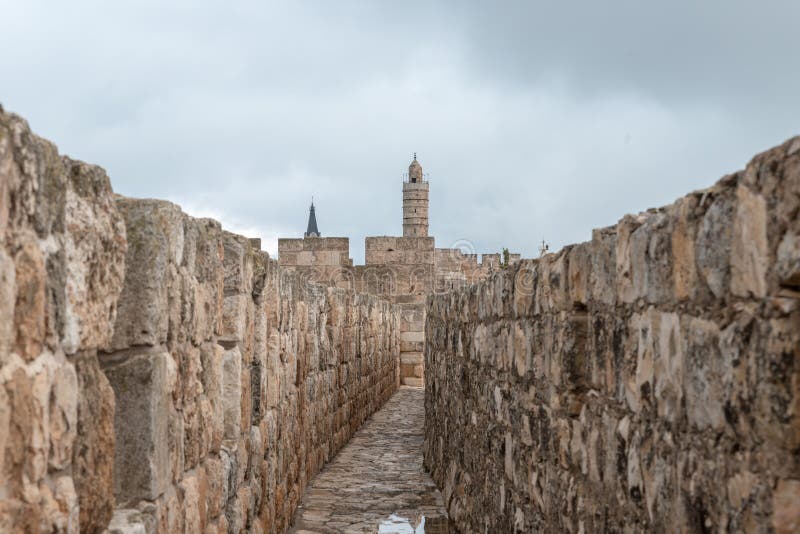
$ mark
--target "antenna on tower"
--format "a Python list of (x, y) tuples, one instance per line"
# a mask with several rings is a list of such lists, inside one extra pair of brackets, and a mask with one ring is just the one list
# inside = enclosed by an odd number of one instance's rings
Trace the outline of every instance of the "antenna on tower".
[(539, 248), (540, 256), (540, 257), (544, 256), (549, 250), (549, 244), (546, 243), (543, 239)]
[(417, 158), (417, 154), (415, 151), (413, 154), (413, 159), (416, 160)]

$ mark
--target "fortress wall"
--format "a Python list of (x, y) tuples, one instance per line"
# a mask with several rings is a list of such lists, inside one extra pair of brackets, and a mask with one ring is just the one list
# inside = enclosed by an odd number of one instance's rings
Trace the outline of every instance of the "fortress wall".
[[(365, 247), (366, 265), (359, 266), (329, 260), (329, 249), (336, 248), (325, 245), (326, 240), (342, 240), (339, 238), (279, 239), (279, 263), (282, 271), (294, 273), (304, 281), (378, 296), (395, 303), (400, 315), (400, 368), (399, 381), (407, 385), (422, 385), (424, 371), (422, 351), (424, 328), (424, 304), (426, 296), (432, 291), (434, 263), (434, 239), (430, 237), (367, 237)], [(302, 254), (313, 255), (304, 258)]]
[(442, 490), (449, 512), (462, 532), (756, 531), (797, 532), (800, 527), (800, 307), (800, 138), (754, 157), (745, 170), (725, 177), (710, 189), (694, 192), (666, 207), (623, 218), (616, 226), (594, 231), (592, 241), (568, 247), (537, 260), (525, 260), (475, 286), (428, 299), (425, 354), (426, 390), (425, 464)]
[(319, 267), (343, 267), (352, 266), (352, 260), (349, 256), (349, 238), (317, 238), (313, 237), (292, 239), (288, 238), (282, 238), (278, 240), (279, 255), (278, 260), (281, 267), (295, 267), (300, 268), (312, 266)]
[(478, 268), (477, 254), (464, 254), (460, 249), (442, 248), (435, 248), (435, 291), (440, 293), (464, 287), (473, 282), (471, 277)]
[(430, 237), (384, 237), (367, 237), (365, 241), (366, 267), (356, 267), (354, 272), (358, 290), (384, 295), (395, 303), (400, 311), (400, 380), (404, 385), (422, 386), (424, 373), (423, 356), (425, 313), (425, 298), (433, 291), (435, 254), (434, 249), (434, 239)]
[(338, 256), (342, 264), (346, 264), (349, 257), (349, 238), (345, 237), (309, 237), (305, 238), (281, 238), (278, 240), (279, 256), (285, 252), (318, 251), (333, 251), (342, 253)]
[(322, 238), (313, 238), (282, 238), (278, 240), (279, 255), (278, 262), (282, 270), (294, 272), (305, 282), (346, 289), (354, 289), (352, 266), (352, 260), (349, 256), (349, 239), (336, 237)]
[(123, 276), (126, 250), (125, 225), (115, 206), (110, 183), (103, 169), (59, 156), (55, 145), (33, 135), (23, 120), (0, 109), (0, 532), (77, 532), (79, 524), (86, 533), (107, 525), (113, 508), (113, 454), (114, 394), (98, 365), (97, 350), (109, 346)]
[(141, 519), (152, 528), (166, 525), (166, 530), (200, 532), (206, 529), (237, 532), (244, 528), (280, 532), (287, 528), (307, 481), (344, 445), (359, 425), (395, 391), (399, 349), (398, 312), (387, 302), (374, 297), (305, 283), (297, 274), (282, 269), (244, 237), (222, 231), (217, 222), (187, 217), (177, 206), (161, 201), (119, 199), (118, 204), (128, 227), (128, 267), (114, 337), (114, 351), (100, 358), (117, 396), (117, 436), (124, 436), (125, 448), (117, 446), (117, 500), (120, 507), (139, 510)]
[[(501, 268), (502, 258), (500, 254), (482, 254), (480, 263), (477, 254), (466, 254), (456, 248), (435, 248), (435, 284), (434, 289), (435, 293), (444, 293), (455, 289), (459, 289), (483, 280), (489, 276), (493, 271)], [(521, 254), (509, 254), (509, 266), (521, 259)]]
[(215, 220), (189, 218), (170, 202), (116, 198), (102, 169), (60, 157), (53, 145), (32, 135), (24, 121), (0, 111), (0, 532), (99, 532), (107, 527), (116, 532), (225, 532), (248, 528), (255, 532), (285, 532), (306, 483), (397, 388), (400, 313), (392, 304), (376, 297), (308, 284), (293, 273), (280, 272), (277, 263), (258, 249), (259, 242), (225, 232)]

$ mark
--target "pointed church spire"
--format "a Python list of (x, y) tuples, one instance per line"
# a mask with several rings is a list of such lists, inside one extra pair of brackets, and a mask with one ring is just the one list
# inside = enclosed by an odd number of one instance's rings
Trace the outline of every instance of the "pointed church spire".
[(312, 196), (312, 200), (310, 208), (307, 230), (304, 235), (304, 237), (321, 237), (321, 234), (318, 229), (317, 224), (315, 213), (315, 209)]

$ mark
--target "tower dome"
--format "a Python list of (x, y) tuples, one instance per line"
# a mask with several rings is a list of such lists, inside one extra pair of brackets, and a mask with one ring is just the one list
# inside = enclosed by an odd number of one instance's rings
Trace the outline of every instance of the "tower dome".
[(423, 182), (423, 173), (422, 168), (420, 164), (416, 158), (416, 153), (414, 153), (414, 158), (412, 162), (409, 166), (408, 177), (409, 175), (409, 181), (413, 183)]

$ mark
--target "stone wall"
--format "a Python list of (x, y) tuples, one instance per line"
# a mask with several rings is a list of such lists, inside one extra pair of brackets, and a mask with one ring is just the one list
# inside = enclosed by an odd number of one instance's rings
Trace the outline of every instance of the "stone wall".
[(366, 265), (353, 266), (349, 254), (349, 240), (345, 238), (323, 238), (279, 239), (279, 264), (282, 271), (295, 273), (301, 280), (331, 287), (336, 287), (378, 296), (395, 303), (401, 314), (400, 329), (400, 380), (405, 385), (422, 386), (424, 375), (422, 349), (423, 344), (425, 299), (433, 291), (434, 271), (434, 237), (400, 237), (382, 236), (378, 237), (367, 237), (365, 241), (365, 253)]
[(117, 202), (128, 229), (128, 267), (114, 335), (113, 351), (101, 356), (101, 364), (117, 395), (116, 434), (117, 501), (124, 509), (136, 508), (150, 531), (157, 525), (168, 525), (167, 531), (285, 531), (307, 481), (345, 443), (362, 422), (394, 392), (397, 382), (397, 314), (388, 302), (342, 290), (306, 284), (292, 273), (281, 271), (255, 241), (223, 231), (215, 221), (187, 217), (177, 206), (163, 201), (121, 199)]
[(32, 135), (23, 119), (0, 112), (0, 531), (5, 532), (143, 532), (285, 532), (307, 482), (369, 416), (398, 388), (399, 312), (391, 303), (373, 296), (309, 284), (278, 268), (256, 241), (225, 232), (216, 221), (191, 218), (170, 202), (116, 198), (102, 169), (60, 157), (53, 145)]
[[(405, 237), (380, 236), (365, 238), (365, 266), (353, 266), (349, 254), (349, 240), (345, 238), (322, 238), (312, 237), (279, 239), (279, 264), (282, 270), (296, 273), (304, 281), (376, 295), (396, 303), (401, 312), (400, 333), (401, 339), (400, 378), (403, 385), (422, 386), (424, 378), (423, 346), (426, 297), (432, 293), (444, 293), (483, 280), (494, 271), (502, 268), (500, 254), (483, 254), (480, 262), (477, 254), (465, 254), (459, 249), (435, 248), (434, 237)], [(519, 261), (520, 254), (509, 254), (509, 264)], [(421, 184), (405, 183), (403, 187)]]
[(349, 238), (343, 237), (305, 237), (303, 238), (279, 238), (278, 243), (279, 264), (283, 267), (328, 266), (335, 267), (341, 267), (352, 266), (352, 260), (349, 256)]
[(98, 365), (97, 350), (108, 346), (123, 278), (126, 247), (124, 222), (115, 207), (110, 182), (102, 169), (59, 156), (56, 146), (33, 135), (23, 120), (0, 109), (0, 532), (78, 532), (95, 532), (109, 522), (113, 506), (113, 464), (106, 460), (114, 451), (113, 419), (114, 395)]
[(745, 170), (723, 178), (710, 189), (694, 192), (669, 206), (622, 219), (616, 226), (594, 231), (592, 241), (569, 247), (536, 261), (525, 260), (473, 287), (428, 299), (425, 354), (426, 378), (425, 462), (443, 493), (451, 516), (462, 532), (739, 531), (800, 531), (800, 192), (800, 137), (754, 158)]
[(278, 238), (278, 260), (281, 270), (297, 273), (300, 278), (306, 282), (352, 290), (356, 287), (353, 276), (353, 262), (349, 255), (349, 238), (335, 237), (306, 237), (302, 238)]
[[(435, 248), (435, 275), (434, 292), (443, 293), (462, 288), (485, 279), (493, 272), (502, 268), (502, 259), (501, 254), (482, 254), (479, 262), (478, 254), (472, 253), (465, 253), (457, 248)], [(508, 265), (515, 263), (521, 259), (521, 255), (517, 253), (509, 254)]]
[(382, 237), (366, 237), (365, 242), (365, 255), (366, 265), (356, 267), (354, 271), (357, 290), (384, 296), (396, 304), (400, 310), (400, 379), (404, 385), (423, 386), (423, 354), (425, 314), (425, 301), (428, 295), (433, 292), (435, 249), (434, 237)]

